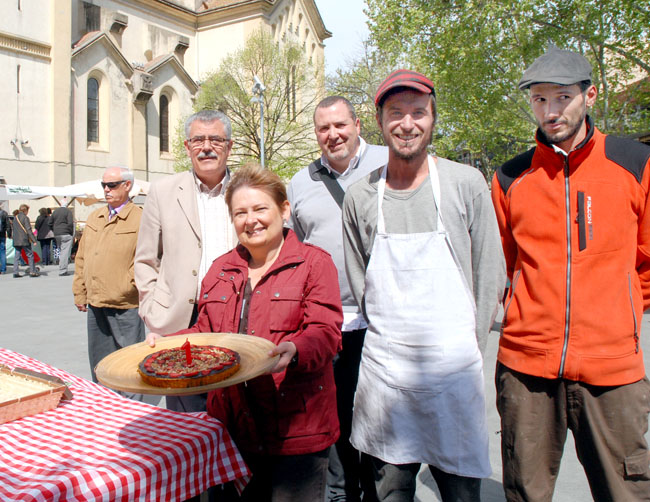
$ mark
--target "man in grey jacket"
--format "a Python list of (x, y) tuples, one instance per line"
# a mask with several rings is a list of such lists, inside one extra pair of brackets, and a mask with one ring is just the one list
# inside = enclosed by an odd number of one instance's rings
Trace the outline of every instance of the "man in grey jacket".
[(288, 196), (291, 206), (291, 218), (289, 224), (301, 241), (317, 245), (330, 253), (339, 273), (339, 283), (344, 313), (342, 350), (334, 360), (334, 371), (337, 390), (337, 404), (341, 433), (340, 438), (330, 453), (330, 463), (328, 475), (329, 497), (330, 502), (341, 500), (349, 502), (360, 500), (360, 493), (363, 488), (365, 501), (369, 501), (374, 487), (362, 474), (359, 452), (350, 445), (349, 439), (352, 416), (352, 406), (358, 375), (358, 370), (366, 327), (366, 323), (351, 293), (345, 273), (342, 239), (341, 207), (345, 190), (352, 184), (387, 162), (389, 153), (386, 147), (367, 144), (360, 136), (360, 122), (351, 103), (342, 96), (331, 96), (322, 100), (316, 107), (313, 118), (316, 138), (322, 153), (321, 157), (297, 173), (292, 179), (288, 188)]
[(52, 228), (55, 237), (56, 243), (60, 250), (59, 261), (59, 276), (64, 276), (68, 275), (68, 265), (73, 243), (74, 231), (75, 231), (72, 213), (67, 206), (69, 203), (66, 197), (64, 197), (62, 206), (56, 209), (51, 216)]
[(376, 94), (377, 120), (389, 149), (389, 163), (348, 188), (343, 206), (344, 246), (347, 275), (353, 295), (362, 308), (368, 323), (354, 404), (351, 444), (371, 457), (378, 500), (413, 500), (416, 476), (422, 463), (427, 463), (444, 500), (479, 500), (481, 479), (490, 475), (481, 350), (483, 349), (505, 285), (505, 265), (495, 216), (486, 182), (479, 170), (428, 154), (437, 115), (434, 85), (428, 77), (410, 70), (396, 70), (383, 81)]

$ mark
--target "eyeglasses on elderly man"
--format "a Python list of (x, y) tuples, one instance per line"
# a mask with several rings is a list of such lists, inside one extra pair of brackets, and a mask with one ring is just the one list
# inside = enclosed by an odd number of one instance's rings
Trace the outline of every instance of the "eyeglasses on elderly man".
[(210, 145), (215, 148), (222, 148), (227, 144), (229, 140), (220, 136), (214, 135), (208, 136), (195, 136), (187, 140), (193, 149), (199, 148), (203, 146), (206, 140), (209, 141)]

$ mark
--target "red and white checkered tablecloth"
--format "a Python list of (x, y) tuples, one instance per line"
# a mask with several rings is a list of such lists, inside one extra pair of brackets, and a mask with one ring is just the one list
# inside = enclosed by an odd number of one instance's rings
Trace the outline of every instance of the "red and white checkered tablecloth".
[(0, 362), (12, 368), (21, 367), (59, 377), (67, 383), (75, 397), (70, 401), (63, 401), (56, 409), (0, 425), (0, 500), (34, 502), (81, 501), (182, 501), (199, 494), (211, 486), (235, 480), (245, 484), (250, 474), (232, 439), (220, 422), (204, 413), (178, 413), (124, 398), (103, 387), (18, 353), (0, 348)]

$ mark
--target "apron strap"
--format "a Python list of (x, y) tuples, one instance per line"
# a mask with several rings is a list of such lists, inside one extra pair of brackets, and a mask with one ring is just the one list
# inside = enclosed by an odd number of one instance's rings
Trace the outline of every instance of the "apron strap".
[[(429, 173), (433, 195), (434, 202), (437, 212), (437, 228), (436, 232), (444, 233), (447, 245), (453, 259), (460, 273), (461, 278), (465, 286), (466, 293), (469, 297), (476, 315), (476, 308), (475, 299), (464, 273), (460, 262), (452, 245), (449, 235), (446, 231), (442, 218), (441, 203), (440, 205), (441, 193), (437, 164), (434, 157), (429, 154), (428, 159)], [(387, 163), (382, 169), (377, 188), (378, 192), (377, 201), (377, 235), (382, 234), (386, 234), (385, 221), (382, 210), (383, 198), (385, 190), (387, 171)]]
[[(441, 193), (438, 173), (436, 161), (434, 157), (429, 155), (428, 160), (429, 173), (434, 202), (437, 212), (437, 232), (445, 232), (445, 228), (443, 222), (441, 212)], [(378, 182), (377, 211), (378, 216), (377, 221), (377, 232), (380, 234), (386, 234), (385, 221), (382, 210), (383, 198), (385, 191), (387, 172), (387, 163), (382, 169), (380, 178)]]

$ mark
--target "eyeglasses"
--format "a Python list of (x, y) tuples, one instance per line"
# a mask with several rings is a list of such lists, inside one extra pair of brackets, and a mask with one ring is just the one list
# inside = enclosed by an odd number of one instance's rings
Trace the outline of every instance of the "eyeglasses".
[(192, 148), (196, 149), (201, 148), (204, 144), (206, 140), (210, 142), (210, 145), (214, 148), (223, 148), (230, 140), (219, 136), (215, 135), (210, 136), (196, 136), (189, 139), (188, 141)]
[(127, 180), (122, 180), (118, 181), (108, 182), (103, 182), (102, 180), (101, 185), (104, 190), (107, 186), (109, 189), (113, 189), (117, 187), (121, 184), (125, 182)]

